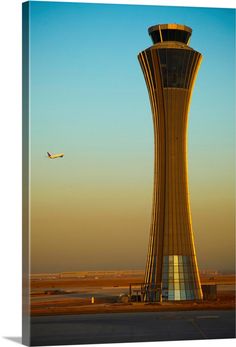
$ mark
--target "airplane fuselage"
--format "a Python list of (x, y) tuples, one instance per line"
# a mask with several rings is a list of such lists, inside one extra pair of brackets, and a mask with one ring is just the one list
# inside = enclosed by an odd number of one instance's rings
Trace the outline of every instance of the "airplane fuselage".
[(52, 159), (60, 158), (64, 157), (64, 153), (59, 153), (61, 154), (48, 155), (49, 158)]

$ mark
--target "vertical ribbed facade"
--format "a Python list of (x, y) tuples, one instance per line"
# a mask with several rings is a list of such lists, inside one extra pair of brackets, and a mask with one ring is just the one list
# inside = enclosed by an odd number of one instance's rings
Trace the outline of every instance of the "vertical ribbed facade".
[(188, 114), (192, 90), (199, 66), (202, 58), (201, 54), (193, 50), (188, 45), (191, 29), (185, 26), (173, 24), (153, 26), (148, 30), (155, 44), (139, 54), (138, 58), (143, 71), (149, 94), (153, 117), (155, 148), (154, 181), (152, 216), (145, 279), (145, 301), (158, 301), (160, 290), (162, 294), (162, 300), (202, 300), (202, 294), (194, 244), (189, 200), (187, 162), (187, 136)]

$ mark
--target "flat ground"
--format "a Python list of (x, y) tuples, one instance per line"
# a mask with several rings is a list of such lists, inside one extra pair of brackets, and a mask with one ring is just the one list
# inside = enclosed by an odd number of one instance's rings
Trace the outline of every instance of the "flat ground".
[[(196, 303), (186, 302), (154, 304), (140, 303), (124, 303), (120, 302), (120, 295), (129, 293), (129, 284), (133, 283), (133, 289), (135, 289), (135, 283), (142, 283), (144, 275), (142, 271), (115, 271), (105, 272), (100, 271), (96, 272), (80, 272), (57, 274), (40, 274), (31, 276), (31, 315), (34, 316), (66, 315), (100, 313), (149, 312), (203, 310), (235, 310), (235, 275), (215, 275), (201, 276), (201, 280), (202, 284), (210, 283), (217, 284), (218, 296), (217, 301), (207, 301)], [(92, 296), (95, 300), (92, 304)]]
[(206, 311), (162, 312), (109, 313), (105, 314), (69, 315), (32, 317), (31, 326), (31, 345), (54, 345), (100, 343), (150, 341), (181, 340), (204, 339), (231, 338), (235, 338), (235, 316), (232, 310), (226, 311), (220, 310)]

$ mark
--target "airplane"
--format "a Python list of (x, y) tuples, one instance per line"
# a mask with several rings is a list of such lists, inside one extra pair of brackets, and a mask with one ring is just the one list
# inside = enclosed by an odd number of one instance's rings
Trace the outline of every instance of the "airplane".
[(64, 157), (64, 153), (56, 154), (54, 154), (54, 155), (48, 152), (47, 151), (48, 158), (53, 159), (59, 158), (63, 158)]

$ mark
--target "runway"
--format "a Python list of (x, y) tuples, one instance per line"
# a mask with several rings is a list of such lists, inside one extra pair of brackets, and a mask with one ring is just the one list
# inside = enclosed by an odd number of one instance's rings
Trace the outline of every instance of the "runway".
[(84, 344), (101, 343), (151, 341), (206, 339), (231, 338), (235, 338), (235, 311), (231, 310), (223, 311), (211, 311), (190, 311), (168, 312), (147, 312), (125, 313), (88, 314), (80, 315), (48, 316), (32, 317), (31, 323), (31, 344), (35, 346), (40, 345)]

